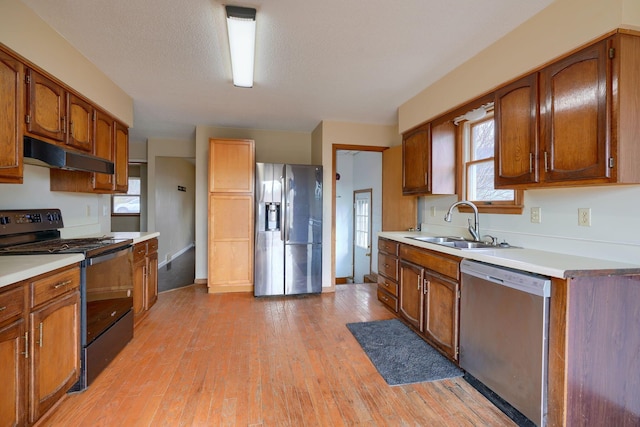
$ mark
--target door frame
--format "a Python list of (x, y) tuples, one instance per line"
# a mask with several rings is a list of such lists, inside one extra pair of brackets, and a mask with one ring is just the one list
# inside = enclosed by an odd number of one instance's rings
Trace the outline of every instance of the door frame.
[[(355, 225), (356, 211), (355, 207), (357, 194), (368, 193), (370, 202), (369, 207), (369, 226), (368, 233), (369, 239), (368, 243), (369, 257), (369, 272), (366, 274), (371, 274), (371, 267), (372, 257), (371, 255), (373, 239), (372, 233), (373, 211), (373, 191), (372, 187), (367, 189), (353, 190), (353, 205), (352, 226), (354, 234), (352, 242), (352, 273), (351, 277), (354, 283), (356, 283), (355, 279), (356, 263), (356, 257), (355, 250), (356, 252), (355, 235)], [(363, 281), (364, 283), (364, 276)]]
[[(331, 169), (332, 191), (332, 195), (336, 195), (336, 173), (337, 151), (342, 150), (373, 151), (381, 153), (391, 147), (381, 146), (370, 146), (346, 144), (332, 144), (332, 162)], [(327, 291), (335, 291), (336, 279), (335, 269), (336, 265), (336, 208), (335, 197), (333, 197), (331, 201), (331, 208), (332, 212), (331, 217), (331, 288), (325, 290)]]

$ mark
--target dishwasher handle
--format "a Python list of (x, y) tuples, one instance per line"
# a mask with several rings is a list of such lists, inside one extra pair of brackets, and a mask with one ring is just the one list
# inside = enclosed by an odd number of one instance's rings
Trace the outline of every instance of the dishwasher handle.
[(551, 281), (548, 277), (526, 272), (506, 268), (499, 266), (464, 259), (460, 265), (460, 271), (463, 276), (463, 284), (465, 274), (479, 278), (500, 285), (508, 287), (528, 293), (544, 297), (549, 297), (550, 293)]

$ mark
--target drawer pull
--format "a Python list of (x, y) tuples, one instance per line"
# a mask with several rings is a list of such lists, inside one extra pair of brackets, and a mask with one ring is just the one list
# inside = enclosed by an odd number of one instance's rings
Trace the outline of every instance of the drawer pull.
[(43, 324), (44, 323), (40, 322), (39, 327), (39, 341), (38, 343), (41, 348), (43, 347)]
[(391, 266), (389, 264), (385, 264), (385, 268), (389, 268)]
[(53, 289), (58, 289), (62, 287), (70, 285), (72, 282), (72, 280), (67, 280), (63, 282), (61, 282), (53, 286)]
[(386, 282), (384, 282), (384, 286), (387, 287), (389, 287), (389, 284)]
[(1, 312), (7, 309), (7, 306), (4, 306), (0, 307), (0, 312)]
[(384, 296), (382, 296), (382, 299), (386, 302), (388, 302), (388, 297)]
[(28, 359), (29, 357), (29, 350), (28, 335), (28, 331), (26, 331), (24, 336), (25, 342), (25, 351), (21, 353), (25, 355), (25, 359)]

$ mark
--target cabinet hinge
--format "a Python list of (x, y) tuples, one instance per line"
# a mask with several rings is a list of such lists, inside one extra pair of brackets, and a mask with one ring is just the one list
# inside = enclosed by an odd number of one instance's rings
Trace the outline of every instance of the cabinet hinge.
[(26, 124), (30, 124), (30, 115), (25, 115), (25, 122)]
[(26, 84), (30, 84), (31, 82), (31, 80), (30, 75), (25, 75), (25, 82)]
[(455, 355), (458, 356), (459, 354), (459, 346), (456, 346), (455, 349)]
[(459, 288), (456, 293), (457, 294), (457, 298), (460, 299), (461, 297), (461, 292)]
[(614, 166), (614, 159), (615, 158), (611, 157), (609, 159), (609, 168), (613, 168)]
[(615, 56), (615, 48), (611, 47), (613, 48), (609, 48), (608, 55), (609, 55), (609, 59), (613, 59)]

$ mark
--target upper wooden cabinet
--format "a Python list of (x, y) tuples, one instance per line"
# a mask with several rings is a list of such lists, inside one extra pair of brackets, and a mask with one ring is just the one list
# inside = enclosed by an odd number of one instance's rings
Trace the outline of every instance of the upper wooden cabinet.
[[(110, 116), (100, 111), (96, 112), (95, 127), (95, 155), (114, 162), (114, 154), (115, 121)], [(110, 191), (114, 189), (114, 176), (109, 174), (93, 173), (93, 188), (96, 190)]]
[(23, 64), (0, 50), (0, 101), (1, 105), (0, 114), (0, 156), (0, 183), (22, 183), (23, 171), (23, 139), (21, 122), (20, 118), (23, 111)]
[(451, 121), (445, 120), (428, 123), (403, 135), (403, 195), (438, 194), (455, 194), (456, 165), (455, 132), (455, 127)]
[(27, 69), (26, 73), (27, 99), (25, 122), (25, 133), (32, 135), (46, 138), (61, 143), (65, 141), (66, 133), (66, 91), (61, 86), (42, 74), (32, 69)]
[(507, 86), (495, 91), (496, 146), (496, 188), (526, 188), (546, 186), (569, 186), (640, 182), (640, 173), (636, 165), (640, 159), (637, 141), (640, 130), (640, 122), (637, 118), (637, 106), (640, 101), (640, 78), (637, 71), (640, 66), (640, 37), (621, 33), (591, 45)]
[(209, 158), (209, 192), (223, 192), (252, 193), (254, 186), (255, 152), (253, 140), (211, 139)]
[(115, 176), (114, 181), (114, 192), (126, 193), (128, 190), (128, 146), (129, 148), (128, 139), (128, 128), (117, 121), (115, 125), (114, 150)]
[(94, 145), (94, 115), (95, 109), (91, 104), (73, 94), (68, 94), (68, 112), (69, 116), (68, 135), (65, 143), (69, 146), (88, 153), (92, 153)]

